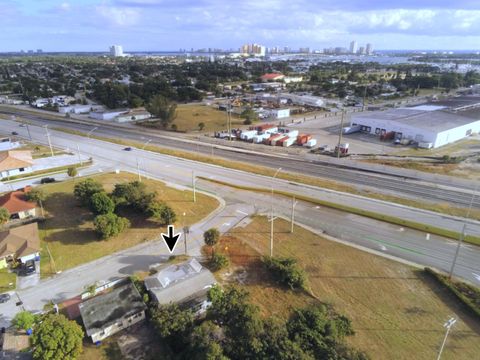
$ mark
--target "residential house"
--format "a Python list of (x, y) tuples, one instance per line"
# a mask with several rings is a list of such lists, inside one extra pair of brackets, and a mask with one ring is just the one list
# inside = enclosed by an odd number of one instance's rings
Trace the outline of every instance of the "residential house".
[(11, 215), (11, 219), (23, 219), (36, 216), (36, 202), (27, 201), (25, 194), (32, 189), (28, 186), (26, 187), (0, 196), (0, 207), (3, 207), (7, 209)]
[(146, 278), (144, 282), (147, 290), (150, 292), (152, 300), (163, 305), (172, 303), (176, 303), (194, 310), (198, 315), (204, 312), (209, 305), (207, 294), (209, 290), (216, 282), (212, 273), (201, 265), (195, 258), (182, 263), (171, 265)]
[(87, 335), (91, 337), (92, 341), (96, 343), (128, 327), (145, 319), (145, 314), (146, 306), (141, 296), (133, 283), (129, 281), (124, 285), (119, 286), (105, 293), (96, 296), (85, 301), (79, 305), (80, 312)]
[(40, 255), (40, 242), (37, 223), (30, 223), (30, 224), (8, 229), (8, 230), (0, 232), (0, 269), (5, 268), (9, 262), (15, 259), (19, 260), (23, 263), (29, 260), (38, 259)]
[(260, 78), (262, 82), (266, 82), (277, 81), (283, 80), (285, 77), (286, 76), (280, 73), (268, 73), (263, 75)]
[(32, 171), (33, 160), (30, 151), (17, 150), (1, 151), (0, 154), (0, 178), (5, 178), (22, 174), (27, 173)]

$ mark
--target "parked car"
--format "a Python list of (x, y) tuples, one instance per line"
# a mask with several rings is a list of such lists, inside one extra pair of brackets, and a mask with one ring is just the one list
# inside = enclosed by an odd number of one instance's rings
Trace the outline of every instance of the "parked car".
[(47, 178), (42, 178), (40, 181), (41, 184), (52, 183), (56, 181), (55, 178), (49, 177), (45, 177)]
[(10, 300), (10, 295), (5, 293), (6, 294), (0, 294), (0, 303), (4, 303)]
[(127, 147), (123, 149), (126, 151), (132, 151), (132, 147)]
[(23, 267), (23, 274), (26, 275), (30, 275), (35, 273), (36, 272), (36, 268), (34, 260), (30, 260), (26, 261)]
[(18, 132), (14, 131), (10, 134), (14, 135), (18, 135)]

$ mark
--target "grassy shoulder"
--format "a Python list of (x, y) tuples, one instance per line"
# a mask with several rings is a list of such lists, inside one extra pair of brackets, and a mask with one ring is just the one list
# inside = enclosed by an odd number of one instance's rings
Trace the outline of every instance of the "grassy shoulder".
[[(41, 187), (48, 196), (44, 204), (47, 218), (40, 228), (42, 251), (41, 261), (42, 275), (47, 277), (60, 270), (65, 270), (158, 237), (160, 232), (165, 230), (155, 221), (151, 219), (146, 219), (143, 215), (132, 212), (121, 213), (131, 221), (131, 227), (117, 236), (106, 240), (100, 240), (95, 232), (93, 223), (94, 215), (87, 209), (79, 205), (73, 196), (74, 180), (50, 184)], [(197, 192), (197, 200), (194, 204), (192, 192), (179, 190), (168, 186), (161, 182), (149, 179), (143, 179), (149, 190), (157, 192), (158, 199), (168, 204), (177, 214), (177, 225), (191, 225), (201, 220), (218, 207), (218, 201), (214, 198)], [(138, 179), (135, 175), (129, 173), (111, 174), (95, 175), (95, 179), (101, 183), (107, 192), (111, 191), (115, 184), (128, 182)], [(181, 214), (186, 213), (185, 218)], [(50, 254), (54, 261), (50, 259)]]
[[(426, 201), (416, 200), (390, 195), (375, 192), (367, 190), (362, 191), (352, 186), (325, 179), (287, 172), (280, 172), (277, 177), (289, 181), (296, 182), (319, 187), (368, 197), (426, 210), (432, 211), (444, 214), (463, 217), (467, 213), (467, 209), (459, 207), (452, 206), (446, 203), (431, 203)], [(145, 150), (205, 163), (266, 176), (273, 176), (277, 170), (274, 169), (242, 162), (234, 161), (212, 156), (203, 155), (198, 153), (164, 148), (153, 145), (146, 145)], [(142, 148), (145, 145), (137, 142), (98, 136), (90, 136), (98, 140), (110, 142), (125, 146), (130, 146)], [(85, 132), (58, 127), (52, 129), (80, 136), (86, 136)], [(480, 210), (472, 209), (470, 213), (470, 217), (480, 221)]]
[(223, 283), (239, 284), (250, 292), (252, 301), (260, 307), (265, 317), (274, 316), (289, 318), (293, 308), (305, 306), (319, 300), (333, 305), (335, 309), (352, 319), (355, 335), (349, 338), (350, 345), (365, 351), (374, 359), (410, 359), (414, 353), (416, 359), (430, 359), (435, 356), (444, 335), (443, 323), (454, 313), (458, 315), (459, 321), (451, 333), (444, 354), (445, 358), (466, 359), (474, 358), (480, 352), (480, 326), (453, 297), (445, 293), (437, 283), (421, 272), (408, 266), (327, 240), (297, 225), (291, 235), (289, 223), (280, 219), (275, 221), (274, 256), (295, 257), (308, 276), (307, 285), (317, 299), (303, 292), (289, 290), (276, 285), (261, 264), (261, 256), (269, 254), (269, 223), (265, 217), (254, 217), (249, 224), (235, 228), (222, 238), (216, 250), (230, 257), (231, 267), (217, 274)]
[(0, 293), (2, 293), (13, 290), (16, 288), (16, 274), (11, 272), (9, 272), (7, 268), (3, 268), (5, 269), (0, 269)]

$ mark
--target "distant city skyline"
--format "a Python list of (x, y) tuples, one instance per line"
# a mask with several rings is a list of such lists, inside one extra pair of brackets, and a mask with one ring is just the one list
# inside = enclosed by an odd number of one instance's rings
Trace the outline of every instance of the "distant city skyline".
[(121, 44), (126, 52), (208, 48), (237, 49), (246, 43), (259, 43), (267, 47), (282, 47), (319, 49), (341, 46), (349, 49), (352, 39), (363, 46), (368, 43), (374, 44), (375, 48), (385, 50), (394, 49), (427, 50), (445, 49), (452, 50), (480, 50), (480, 1), (470, 0), (461, 0), (454, 2), (442, 0), (406, 0), (399, 2), (380, 0), (369, 1), (347, 0), (341, 2), (330, 0), (299, 0), (295, 1), (277, 0), (245, 0), (238, 2), (211, 0), (85, 0), (80, 2), (51, 0), (0, 0), (0, 11), (2, 22), (0, 36), (0, 53), (41, 48), (44, 52), (59, 51), (106, 51), (111, 44)]

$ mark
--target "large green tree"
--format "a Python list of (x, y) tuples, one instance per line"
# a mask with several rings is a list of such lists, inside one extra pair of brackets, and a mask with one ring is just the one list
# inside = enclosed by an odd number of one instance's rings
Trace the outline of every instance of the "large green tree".
[(169, 100), (165, 97), (161, 95), (155, 95), (150, 101), (147, 106), (147, 110), (160, 120), (160, 122), (163, 128), (167, 128), (176, 118), (176, 111), (177, 105)]
[(81, 202), (84, 206), (89, 206), (92, 196), (96, 193), (104, 191), (103, 187), (98, 181), (88, 178), (75, 184), (74, 189), (74, 194), (75, 198)]
[(182, 309), (176, 304), (173, 303), (168, 305), (151, 306), (150, 311), (150, 318), (159, 336), (163, 339), (175, 350), (183, 349), (188, 344), (188, 335), (192, 330), (194, 322), (194, 313), (189, 309)]
[(30, 312), (26, 311), (21, 311), (16, 314), (12, 320), (12, 324), (18, 329), (16, 330), (26, 330), (32, 328), (33, 325), (35, 321), (35, 315)]
[(90, 207), (92, 211), (96, 214), (104, 214), (111, 213), (113, 212), (115, 208), (115, 204), (113, 200), (104, 192), (102, 192), (104, 191), (93, 194), (90, 201)]
[(33, 349), (32, 355), (34, 360), (73, 360), (77, 359), (82, 350), (83, 330), (75, 321), (71, 321), (61, 314), (49, 314), (42, 318), (35, 327), (31, 340)]
[(116, 184), (114, 189), (112, 193), (112, 196), (116, 203), (119, 205), (130, 207), (135, 210), (151, 216), (150, 212), (153, 202), (155, 202), (156, 194), (155, 192), (148, 192), (145, 184), (139, 181), (132, 181), (132, 182)]
[(9, 211), (5, 208), (4, 207), (0, 207), (0, 225), (6, 224), (9, 220), (11, 215), (10, 215)]
[(106, 239), (115, 236), (119, 234), (130, 226), (130, 223), (128, 219), (123, 217), (120, 217), (113, 213), (108, 213), (106, 214), (98, 215), (94, 220), (95, 229), (102, 239)]

